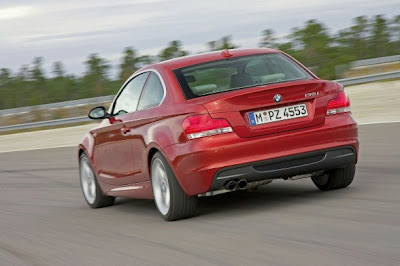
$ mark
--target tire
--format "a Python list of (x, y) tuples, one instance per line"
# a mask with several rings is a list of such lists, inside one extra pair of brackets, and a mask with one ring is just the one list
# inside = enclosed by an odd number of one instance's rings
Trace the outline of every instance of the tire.
[(346, 167), (342, 168), (338, 168), (333, 170), (331, 170), (327, 173), (321, 176), (317, 177), (312, 177), (312, 181), (320, 190), (324, 191), (343, 188), (349, 186), (352, 182), (354, 178), (355, 174), (355, 168), (356, 168), (354, 164), (351, 164)]
[(155, 204), (158, 211), (163, 218), (167, 221), (173, 221), (191, 217), (195, 215), (198, 201), (198, 196), (189, 196), (185, 194), (177, 180), (168, 163), (161, 153), (157, 151), (151, 161), (151, 165), (150, 169), (152, 186)]
[(113, 205), (115, 198), (110, 196), (105, 196), (102, 192), (92, 167), (91, 163), (86, 154), (83, 153), (80, 157), (80, 161), (79, 165), (80, 181), (82, 192), (86, 202), (92, 208), (100, 208), (109, 206)]

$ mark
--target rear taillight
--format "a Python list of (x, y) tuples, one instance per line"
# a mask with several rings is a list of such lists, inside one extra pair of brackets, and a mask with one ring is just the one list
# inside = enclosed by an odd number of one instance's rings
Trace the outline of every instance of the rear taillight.
[(347, 95), (344, 90), (340, 90), (342, 91), (339, 91), (336, 98), (329, 101), (328, 104), (327, 111), (326, 115), (331, 115), (343, 113), (350, 112), (350, 101), (348, 96)]
[(195, 116), (191, 116), (186, 118), (183, 122), (183, 127), (184, 133), (188, 139), (193, 139), (205, 137), (220, 134), (228, 133), (233, 131), (232, 127), (227, 120), (223, 119), (214, 119), (207, 115), (197, 115)]

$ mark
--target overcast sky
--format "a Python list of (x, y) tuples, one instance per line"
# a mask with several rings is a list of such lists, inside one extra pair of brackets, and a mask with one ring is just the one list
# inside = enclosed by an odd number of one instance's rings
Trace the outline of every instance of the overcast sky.
[(108, 60), (114, 65), (119, 64), (123, 47), (132, 46), (142, 54), (156, 54), (172, 40), (182, 40), (185, 51), (198, 52), (206, 50), (206, 43), (226, 35), (232, 35), (234, 43), (244, 48), (256, 47), (262, 30), (271, 27), (280, 37), (289, 33), (291, 28), (303, 25), (308, 19), (318, 19), (333, 31), (350, 26), (352, 18), (361, 15), (371, 16), (383, 13), (388, 19), (400, 13), (400, 0), (346, 0), (278, 0), (274, 1), (260, 0), (138, 0), (57, 0), (0, 0), (0, 68), (10, 68), (14, 71), (18, 70), (22, 64), (30, 64), (35, 56), (44, 56), (47, 70), (54, 61), (62, 61), (69, 73), (80, 74), (84, 71), (83, 63), (90, 53), (97, 53)]

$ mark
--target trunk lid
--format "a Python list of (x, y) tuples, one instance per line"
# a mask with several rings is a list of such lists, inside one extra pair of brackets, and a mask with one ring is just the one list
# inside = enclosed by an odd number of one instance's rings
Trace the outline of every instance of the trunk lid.
[[(316, 126), (324, 123), (325, 119), (328, 101), (336, 97), (338, 88), (338, 84), (334, 82), (321, 80), (305, 80), (301, 81), (288, 82), (243, 89), (200, 97), (190, 100), (204, 106), (213, 118), (223, 118), (229, 121), (238, 136), (245, 138), (296, 130), (304, 128)], [(304, 117), (300, 117), (256, 125), (251, 125), (249, 117), (249, 113), (260, 112), (266, 114), (264, 111), (281, 108), (281, 112), (286, 111), (288, 107), (299, 104), (305, 104), (308, 115)], [(276, 102), (274, 98), (278, 93), (281, 97), (282, 101)]]

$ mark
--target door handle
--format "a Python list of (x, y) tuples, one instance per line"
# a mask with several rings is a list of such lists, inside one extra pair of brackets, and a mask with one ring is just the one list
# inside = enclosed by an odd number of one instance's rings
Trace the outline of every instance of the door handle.
[(124, 136), (129, 136), (131, 131), (131, 128), (127, 127), (122, 127), (121, 130), (121, 134)]

